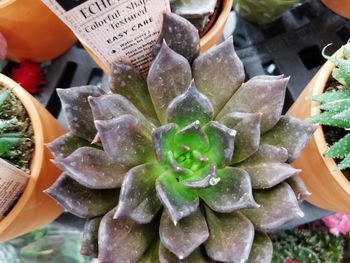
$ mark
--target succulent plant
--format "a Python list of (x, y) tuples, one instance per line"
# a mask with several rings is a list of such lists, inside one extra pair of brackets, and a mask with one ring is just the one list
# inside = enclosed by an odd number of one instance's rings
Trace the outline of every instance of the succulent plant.
[(331, 235), (324, 226), (316, 229), (295, 229), (277, 232), (273, 245), (274, 250), (272, 263), (282, 263), (288, 260), (303, 263), (322, 263), (326, 262), (339, 263), (341, 262), (344, 254), (344, 238)]
[(221, 0), (170, 0), (170, 3), (172, 12), (185, 18), (188, 20), (201, 32), (205, 27), (209, 21), (210, 17), (214, 14), (215, 8), (217, 4)]
[[(309, 118), (309, 122), (341, 128), (348, 130), (350, 127), (350, 49), (345, 47), (343, 49), (344, 59), (327, 56), (322, 52), (324, 57), (333, 62), (336, 66), (333, 71), (332, 75), (335, 80), (338, 81), (336, 88), (317, 96), (311, 96), (307, 98), (310, 100), (320, 102), (320, 109), (323, 111), (318, 115)], [(342, 160), (338, 165), (338, 169), (341, 170), (350, 167), (350, 134), (348, 133), (344, 137), (330, 147), (328, 151), (324, 155), (328, 158), (337, 158)]]
[(2, 87), (0, 82), (0, 158), (1, 158), (21, 169), (29, 174), (29, 166), (31, 158), (33, 145), (33, 138), (32, 140), (33, 133), (28, 116), (27, 117), (26, 111), (18, 99), (15, 98), (10, 89)]
[[(265, 232), (276, 228), (288, 221), (303, 216), (297, 201), (307, 193), (294, 168), (289, 163), (295, 160), (316, 128), (293, 117), (281, 115), (288, 78), (281, 76), (257, 76), (244, 83), (244, 72), (243, 65), (234, 51), (232, 38), (196, 57), (199, 51), (199, 37), (196, 29), (186, 20), (173, 14), (165, 14), (167, 23), (163, 27), (162, 44), (151, 66), (146, 81), (131, 66), (120, 62), (113, 65), (110, 80), (110, 93), (93, 86), (75, 87), (58, 91), (70, 129), (69, 133), (47, 145), (55, 157), (54, 163), (63, 170), (63, 175), (46, 191), (68, 211), (87, 220), (84, 231), (85, 240), (82, 249), (82, 254), (97, 257), (102, 262), (214, 262), (270, 262), (272, 255), (272, 243)], [(194, 40), (189, 42), (170, 41), (167, 31), (180, 30), (183, 39)]]

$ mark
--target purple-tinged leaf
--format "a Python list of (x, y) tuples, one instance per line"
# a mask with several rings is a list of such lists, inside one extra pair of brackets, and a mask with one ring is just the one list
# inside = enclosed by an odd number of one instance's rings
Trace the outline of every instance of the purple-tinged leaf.
[(97, 218), (88, 219), (85, 223), (83, 233), (83, 238), (80, 251), (80, 254), (86, 256), (94, 258), (98, 258), (98, 232), (100, 224), (102, 217), (95, 217)]
[(161, 48), (163, 41), (165, 41), (169, 47), (177, 53), (181, 55), (191, 62), (199, 55), (200, 47), (200, 39), (198, 31), (195, 26), (194, 26), (188, 21), (186, 19), (174, 14), (170, 13), (165, 13), (164, 15), (162, 31), (153, 50), (153, 54), (156, 55)]
[(311, 195), (311, 194), (307, 189), (304, 183), (301, 178), (297, 175), (295, 175), (286, 180), (286, 184), (287, 183), (290, 185), (294, 192), (296, 196), (298, 201), (301, 202)]
[(266, 190), (258, 190), (253, 192), (254, 197), (256, 201), (260, 206), (259, 208), (251, 209), (247, 209), (241, 210), (245, 216), (246, 216), (250, 219), (257, 229), (264, 231), (272, 231), (276, 229), (289, 221), (294, 219), (303, 217), (304, 215), (298, 204), (298, 202), (292, 189), (287, 183), (282, 183), (277, 186), (273, 188)]
[(97, 148), (99, 146), (93, 145), (95, 146), (92, 146), (90, 142), (75, 135), (71, 133), (66, 133), (53, 141), (47, 144), (46, 145), (51, 152), (55, 158), (65, 158), (75, 151), (77, 149), (81, 147), (84, 147), (89, 146), (93, 147)]
[(233, 112), (223, 117), (220, 121), (229, 128), (236, 130), (237, 134), (236, 135), (234, 147), (234, 152), (232, 160), (232, 164), (240, 162), (246, 159), (257, 151), (259, 147), (260, 139), (260, 128), (261, 114), (257, 113), (247, 113)]
[(104, 150), (111, 159), (116, 162), (130, 167), (151, 161), (155, 159), (152, 147), (151, 136), (140, 122), (134, 117), (130, 115), (124, 115), (115, 119), (100, 121), (94, 121), (98, 130)]
[(262, 232), (259, 231), (255, 232), (255, 233), (253, 245), (249, 256), (248, 262), (251, 263), (270, 263), (272, 259), (273, 253), (273, 245), (271, 240), (268, 236), (268, 235)]
[(148, 92), (147, 83), (145, 79), (141, 75), (133, 66), (127, 64), (116, 62), (112, 66), (109, 83), (110, 83), (110, 88), (113, 93), (116, 93), (121, 95), (128, 99), (138, 109), (146, 116), (157, 124), (157, 118), (150, 96)]
[(167, 153), (173, 148), (174, 141), (174, 137), (178, 127), (176, 124), (171, 123), (164, 125), (152, 131), (152, 139), (156, 155), (157, 158), (159, 162), (165, 163), (168, 161), (168, 157)]
[(155, 238), (152, 242), (150, 246), (148, 247), (146, 251), (142, 256), (138, 263), (159, 263), (161, 262), (159, 258), (159, 252), (160, 242), (158, 238)]
[(185, 187), (179, 182), (177, 176), (169, 171), (164, 173), (157, 179), (156, 183), (156, 187), (157, 193), (159, 198), (163, 204), (173, 223), (175, 225), (183, 218), (188, 216), (197, 210), (199, 203), (199, 199), (196, 191)]
[(115, 216), (115, 218), (121, 218), (126, 217), (140, 224), (145, 224), (150, 222), (159, 210), (161, 207), (161, 203), (158, 198), (155, 187), (156, 179), (161, 175), (163, 168), (157, 163), (149, 163), (140, 165), (128, 171), (123, 182), (119, 198), (119, 202)]
[(243, 65), (236, 53), (233, 46), (233, 39), (231, 37), (223, 43), (210, 49), (206, 52), (200, 55), (193, 63), (193, 74), (198, 90), (208, 97), (212, 104), (214, 109), (214, 116), (216, 116), (235, 92), (240, 87), (244, 80), (245, 75)]
[(129, 100), (124, 97), (120, 95), (114, 94), (109, 94), (96, 97), (90, 97), (89, 101), (92, 111), (95, 120), (109, 120), (120, 117), (124, 115), (131, 115), (137, 119), (147, 130), (150, 133), (153, 128), (156, 126), (148, 120)]
[(138, 224), (128, 219), (114, 219), (115, 209), (113, 209), (104, 216), (101, 222), (98, 236), (99, 252), (99, 262), (102, 263), (125, 262), (138, 262), (151, 243), (153, 238), (157, 232), (156, 224)]
[(205, 16), (201, 18), (188, 18), (187, 20), (191, 22), (191, 24), (193, 24), (201, 34), (203, 30), (210, 20), (210, 17), (209, 16)]
[[(201, 248), (198, 248), (190, 255), (186, 258), (182, 260), (181, 260), (161, 244), (160, 243), (159, 250), (159, 259), (157, 258), (158, 259), (160, 263), (207, 263), (212, 262), (212, 261), (205, 257), (202, 253), (200, 249)], [(151, 262), (146, 262), (149, 263), (154, 263), (155, 261)]]
[(149, 92), (159, 120), (164, 125), (167, 121), (166, 110), (173, 99), (183, 93), (189, 86), (191, 82), (192, 76), (190, 65), (186, 59), (169, 48), (165, 42), (164, 42), (157, 56), (154, 60), (150, 68), (147, 81)]
[(223, 262), (246, 262), (248, 258), (253, 243), (254, 235), (254, 226), (247, 218), (238, 212), (227, 214), (217, 214), (206, 207), (206, 219), (208, 224), (210, 236), (204, 245), (207, 253), (212, 260)]
[(232, 167), (228, 167), (217, 171), (218, 177), (218, 181), (216, 185), (203, 189), (198, 190), (198, 193), (202, 200), (213, 210), (220, 213), (229, 213), (239, 209), (245, 208), (249, 208), (258, 207), (253, 197), (249, 175), (244, 170)]
[(91, 189), (108, 189), (119, 188), (123, 182), (124, 176), (129, 169), (123, 165), (121, 165), (110, 160), (104, 151), (89, 147), (81, 147), (64, 159), (57, 159), (53, 161), (55, 165), (64, 171), (69, 176), (80, 184)]
[(278, 123), (277, 123), (275, 127), (261, 137), (261, 144), (270, 144), (278, 147), (282, 147), (288, 149), (288, 162), (291, 163), (297, 159), (304, 148), (313, 134), (317, 127), (316, 125), (312, 125), (290, 116), (282, 116)]
[(83, 86), (66, 89), (57, 89), (57, 92), (60, 98), (62, 104), (62, 108), (65, 114), (66, 119), (70, 130), (73, 134), (85, 139), (89, 141), (93, 140), (96, 134), (96, 129), (94, 125), (93, 120), (92, 112), (90, 106), (88, 102), (88, 96), (96, 97), (101, 95), (104, 93), (102, 89), (96, 86)]
[(232, 112), (262, 113), (261, 124), (261, 132), (264, 133), (274, 127), (278, 121), (280, 119), (285, 97), (285, 93), (289, 79), (290, 78), (283, 78), (280, 76), (271, 77), (261, 76), (257, 76), (244, 83), (231, 98), (220, 112), (217, 117), (219, 119)]
[(196, 121), (198, 121), (203, 125), (212, 120), (213, 116), (213, 108), (210, 102), (207, 97), (198, 92), (193, 82), (190, 87), (187, 90), (187, 91), (177, 97), (172, 101), (168, 107), (167, 112), (167, 118), (169, 123), (172, 122), (177, 123), (181, 128)]
[(205, 219), (199, 209), (197, 211), (179, 221), (177, 225), (174, 225), (166, 210), (164, 210), (161, 219), (159, 228), (159, 232), (161, 243), (181, 260), (189, 256), (192, 252), (204, 242), (206, 241), (209, 235), (208, 228)]
[(194, 122), (190, 124), (178, 131), (177, 132), (174, 138), (175, 143), (178, 145), (185, 145), (189, 147), (191, 148), (189, 149), (202, 149), (200, 150), (208, 149), (209, 143), (208, 137), (207, 136), (202, 129), (201, 125), (199, 121), (194, 121)]
[(180, 16), (187, 18), (200, 18), (204, 16), (209, 16), (213, 14), (217, 1), (218, 0), (200, 0), (202, 1), (194, 0), (176, 0), (171, 3), (171, 8), (172, 12)]
[(58, 203), (64, 207), (66, 211), (71, 213), (79, 217), (84, 218), (90, 218), (100, 216), (104, 214), (118, 204), (119, 189), (97, 190), (87, 188), (81, 185), (75, 181), (65, 174), (62, 174), (57, 180), (50, 188), (45, 191), (48, 195), (55, 199)]
[(284, 163), (288, 157), (288, 151), (284, 148), (280, 148), (270, 145), (261, 145), (258, 151), (249, 158), (236, 166), (247, 171), (250, 176), (252, 184), (253, 189), (264, 189), (273, 187), (292, 176), (299, 174), (300, 170), (293, 168), (291, 165)]
[(209, 141), (209, 149), (207, 153), (206, 153), (209, 158), (211, 162), (215, 162), (218, 166), (218, 168), (225, 167), (223, 166), (229, 165), (232, 159), (234, 148), (234, 144), (236, 133), (236, 131), (231, 129), (220, 123), (215, 121), (211, 121), (203, 128), (208, 137)]

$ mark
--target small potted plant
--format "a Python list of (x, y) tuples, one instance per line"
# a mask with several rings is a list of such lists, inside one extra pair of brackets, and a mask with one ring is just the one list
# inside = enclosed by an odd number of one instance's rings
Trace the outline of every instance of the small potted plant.
[[(346, 144), (347, 132), (346, 128), (350, 127), (346, 118), (338, 118), (337, 114), (350, 107), (347, 97), (348, 92), (350, 71), (348, 69), (350, 64), (349, 59), (348, 48), (342, 48), (332, 57), (324, 56), (329, 59), (316, 75), (293, 105), (288, 113), (292, 115), (303, 119), (307, 119), (311, 117), (310, 121), (321, 124), (315, 133), (309, 144), (298, 160), (294, 164), (295, 167), (302, 169), (301, 176), (312, 194), (308, 199), (311, 203), (328, 210), (346, 213), (350, 213), (350, 182), (346, 175), (342, 171), (346, 171), (348, 157), (347, 153), (350, 148)], [(305, 100), (308, 96), (311, 100)], [(343, 104), (341, 109), (339, 103)], [(336, 160), (340, 164), (337, 166)], [(344, 59), (340, 58), (345, 55)]]
[(280, 17), (283, 13), (289, 9), (301, 0), (263, 0), (259, 1), (253, 0), (236, 0), (236, 10), (239, 16), (251, 22), (259, 24), (266, 24), (272, 22)]
[(298, 202), (307, 193), (297, 175), (299, 171), (288, 164), (296, 159), (314, 131), (314, 126), (292, 117), (281, 115), (288, 78), (281, 76), (257, 76), (244, 83), (244, 72), (243, 65), (234, 51), (232, 38), (198, 56), (199, 45), (190, 41), (198, 31), (187, 25), (186, 20), (173, 14), (166, 14), (173, 23), (163, 27), (170, 31), (181, 30), (184, 42), (172, 41), (165, 38), (151, 66), (146, 80), (131, 66), (122, 62), (115, 63), (110, 75), (110, 93), (94, 86), (77, 87), (58, 91), (70, 129), (69, 133), (47, 145), (55, 157), (54, 163), (63, 170), (63, 175), (46, 191), (68, 211), (79, 217), (87, 219), (84, 231), (84, 241), (81, 252), (85, 255), (99, 258), (99, 262), (175, 262), (185, 259), (189, 262), (209, 262), (213, 260), (223, 262), (270, 262), (272, 255), (272, 244), (266, 233), (290, 220), (303, 217)]
[[(59, 170), (51, 164), (49, 160), (51, 156), (44, 144), (54, 139), (65, 132), (55, 119), (48, 113), (44, 107), (14, 81), (1, 74), (0, 75), (0, 115), (2, 119), (0, 121), (0, 158), (20, 168), (28, 174), (29, 178), (22, 194), (5, 216), (0, 221), (0, 241), (4, 241), (15, 237), (33, 230), (52, 221), (62, 212), (62, 208), (45, 195), (42, 191), (51, 185), (55, 180), (59, 174)], [(4, 198), (5, 190), (0, 195)]]

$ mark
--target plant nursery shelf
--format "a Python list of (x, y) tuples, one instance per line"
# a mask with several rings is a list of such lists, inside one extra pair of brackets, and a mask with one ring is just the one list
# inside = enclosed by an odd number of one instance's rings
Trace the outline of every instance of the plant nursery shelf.
[[(325, 61), (320, 54), (323, 47), (329, 43), (333, 43), (334, 51), (350, 39), (350, 21), (335, 14), (317, 0), (306, 1), (282, 16), (279, 20), (267, 25), (260, 27), (239, 19), (234, 34), (235, 47), (246, 68), (246, 73), (249, 78), (256, 75), (267, 74), (275, 75), (283, 73), (292, 77), (288, 87), (285, 112), (298, 96), (319, 68)], [(65, 54), (57, 59), (45, 64), (44, 67), (47, 83), (36, 97), (65, 127), (67, 125), (61, 112), (61, 106), (55, 89), (86, 85), (99, 85), (106, 88), (107, 78), (103, 72), (83, 48), (80, 44), (77, 44)], [(290, 223), (284, 227), (291, 227), (315, 220), (330, 214), (331, 212), (318, 208), (304, 201), (301, 207), (305, 214), (305, 218)], [(69, 214), (63, 214), (56, 222), (79, 228), (83, 227), (84, 222)], [(10, 75), (13, 67), (18, 65), (13, 62), (8, 62), (2, 70), (3, 74)], [(333, 50), (326, 51), (331, 53)]]

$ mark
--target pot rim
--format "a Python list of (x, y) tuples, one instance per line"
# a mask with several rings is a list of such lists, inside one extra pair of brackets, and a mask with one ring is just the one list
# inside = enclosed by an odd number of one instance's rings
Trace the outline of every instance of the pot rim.
[(17, 0), (0, 0), (0, 8), (3, 8), (11, 4)]
[(231, 10), (233, 4), (233, 0), (223, 0), (221, 4), (222, 6), (220, 7), (221, 11), (218, 16), (215, 22), (212, 26), (203, 36), (200, 40), (201, 46), (205, 44), (211, 40), (217, 33), (220, 29), (224, 27)]
[(0, 82), (7, 86), (12, 87), (15, 96), (20, 100), (27, 112), (31, 122), (34, 134), (34, 139), (35, 145), (30, 169), (31, 169), (30, 177), (26, 186), (22, 194), (11, 210), (0, 222), (0, 233), (4, 231), (24, 208), (26, 204), (30, 198), (34, 190), (37, 183), (40, 172), (42, 168), (42, 162), (44, 155), (44, 139), (42, 122), (34, 104), (30, 97), (31, 95), (17, 83), (8, 77), (0, 73)]
[[(329, 171), (339, 186), (350, 196), (350, 182), (342, 172), (336, 170), (337, 165), (333, 158), (325, 158), (324, 154), (329, 148), (327, 144), (322, 126), (320, 125), (315, 132), (313, 136), (314, 136), (315, 142), (320, 155), (321, 155)], [(335, 66), (331, 61), (327, 61), (318, 73), (315, 82), (311, 95), (313, 96), (322, 94), (325, 88), (327, 82), (330, 77)], [(310, 116), (314, 116), (320, 114), (319, 103), (311, 100), (310, 107)], [(343, 47), (333, 54), (333, 56), (337, 56), (342, 57), (343, 55), (342, 50)], [(347, 47), (350, 47), (350, 44), (348, 44)]]

